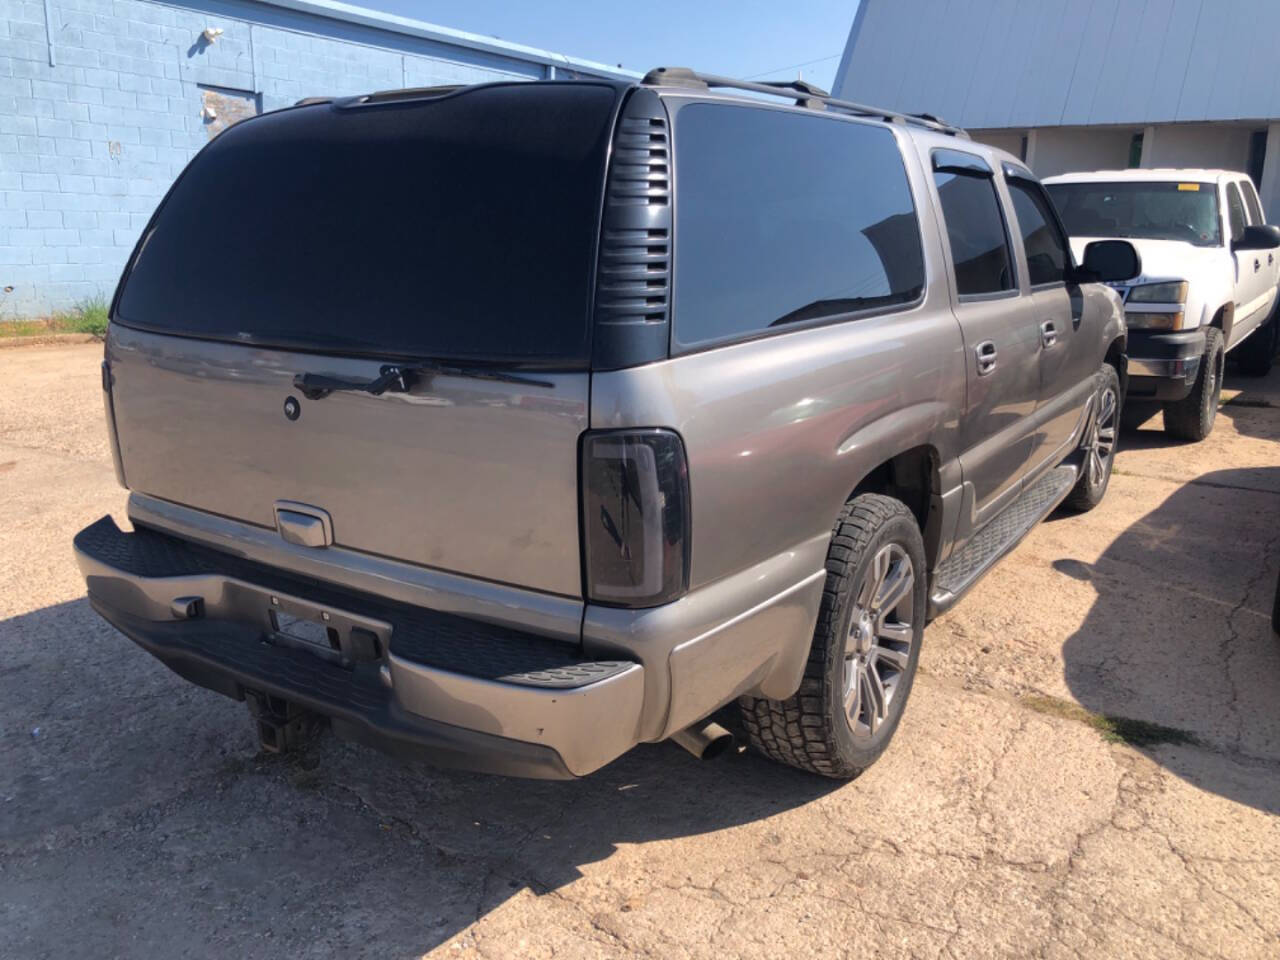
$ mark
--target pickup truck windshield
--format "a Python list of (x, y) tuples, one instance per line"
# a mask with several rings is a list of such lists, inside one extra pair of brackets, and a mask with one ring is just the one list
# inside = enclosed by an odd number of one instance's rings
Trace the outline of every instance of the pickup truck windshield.
[(264, 346), (391, 358), (428, 358), (575, 369), (587, 363), (589, 294), (616, 89), (603, 83), (569, 82), (482, 86), (435, 98), (342, 106), (321, 103), (265, 115), (228, 129), (198, 155), (172, 189), (153, 222), (123, 287), (114, 319), (146, 330)]
[(1196, 182), (1099, 182), (1046, 184), (1047, 189), (1059, 210), (1069, 235), (1081, 237), (1156, 239), (1188, 242), (1198, 246), (1220, 246), (1222, 241), (1217, 191), (1215, 184)]

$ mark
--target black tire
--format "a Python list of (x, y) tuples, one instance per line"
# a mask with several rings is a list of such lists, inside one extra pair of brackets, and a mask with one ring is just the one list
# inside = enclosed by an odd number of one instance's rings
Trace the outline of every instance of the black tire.
[[(846, 779), (857, 776), (882, 754), (897, 728), (915, 676), (926, 614), (926, 562), (921, 534), (915, 517), (901, 501), (882, 495), (866, 494), (847, 502), (835, 526), (826, 561), (826, 582), (817, 624), (803, 678), (795, 695), (781, 701), (750, 697), (739, 698), (742, 720), (752, 746), (773, 760), (828, 777)], [(878, 614), (865, 601), (869, 591), (888, 599), (899, 593), (902, 599)], [(904, 569), (913, 579), (907, 588), (897, 579)], [(879, 590), (874, 579), (882, 566), (884, 590)], [(846, 687), (857, 696), (846, 702)]]
[(1272, 368), (1277, 348), (1277, 329), (1280, 324), (1280, 319), (1273, 313), (1264, 326), (1258, 329), (1245, 340), (1234, 352), (1240, 372), (1246, 375), (1258, 377), (1267, 375)]
[(1221, 389), (1224, 358), (1223, 336), (1220, 330), (1211, 326), (1206, 332), (1206, 344), (1195, 385), (1189, 395), (1185, 399), (1164, 405), (1163, 415), (1165, 432), (1180, 439), (1195, 442), (1203, 440), (1211, 433), (1216, 417)]
[(1082, 459), (1080, 476), (1072, 490), (1064, 500), (1064, 506), (1079, 512), (1086, 512), (1097, 506), (1104, 497), (1112, 471), (1122, 414), (1120, 381), (1117, 369), (1105, 363), (1099, 374), (1098, 399), (1093, 416), (1081, 443)]

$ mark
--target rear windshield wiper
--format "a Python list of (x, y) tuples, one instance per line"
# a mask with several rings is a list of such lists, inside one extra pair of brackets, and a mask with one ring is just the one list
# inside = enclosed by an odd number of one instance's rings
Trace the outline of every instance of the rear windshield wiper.
[(379, 376), (371, 380), (361, 380), (310, 373), (298, 373), (293, 379), (293, 383), (308, 399), (317, 400), (339, 391), (361, 392), (376, 396), (389, 392), (407, 393), (418, 380), (437, 375), (455, 376), (550, 388), (555, 386), (552, 382), (478, 366), (471, 366), (440, 362), (405, 365), (383, 365)]

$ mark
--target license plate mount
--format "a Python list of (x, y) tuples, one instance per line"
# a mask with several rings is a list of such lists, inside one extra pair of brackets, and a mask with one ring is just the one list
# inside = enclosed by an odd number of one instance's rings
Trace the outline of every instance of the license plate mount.
[(335, 650), (339, 648), (336, 630), (319, 621), (293, 615), (273, 609), (270, 613), (273, 628), (275, 632), (294, 641), (298, 641), (323, 650)]

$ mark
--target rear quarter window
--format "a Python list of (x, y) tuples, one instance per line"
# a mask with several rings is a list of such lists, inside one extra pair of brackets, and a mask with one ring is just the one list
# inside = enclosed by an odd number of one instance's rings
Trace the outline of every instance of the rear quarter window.
[(195, 158), (164, 201), (121, 292), (116, 319), (148, 330), (263, 345), (369, 355), (498, 360), (542, 365), (577, 366), (587, 362), (589, 298), (608, 144), (617, 93), (612, 86), (584, 83), (494, 84), (426, 101), (403, 101), (344, 108), (318, 104), (274, 113), (229, 128)]
[(876, 126), (738, 105), (696, 103), (679, 108), (675, 118), (676, 196), (675, 214), (674, 339), (676, 348), (690, 348), (911, 303), (920, 297), (925, 283), (919, 225), (898, 144), (890, 131)]

